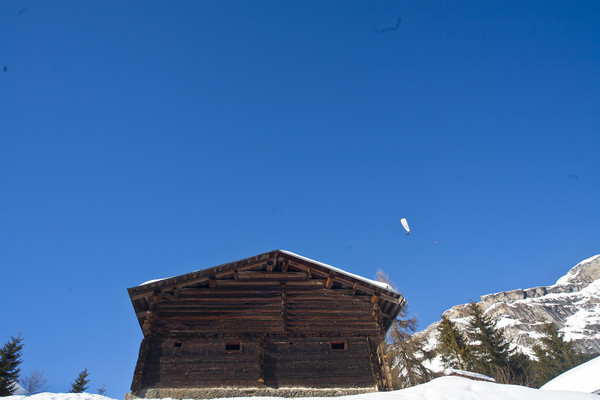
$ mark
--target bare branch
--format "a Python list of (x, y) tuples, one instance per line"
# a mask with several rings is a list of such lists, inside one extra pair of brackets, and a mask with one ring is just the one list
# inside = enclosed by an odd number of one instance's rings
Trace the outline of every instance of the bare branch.
[(30, 374), (20, 379), (21, 386), (31, 394), (39, 393), (45, 391), (47, 382), (44, 376), (44, 371), (32, 371)]

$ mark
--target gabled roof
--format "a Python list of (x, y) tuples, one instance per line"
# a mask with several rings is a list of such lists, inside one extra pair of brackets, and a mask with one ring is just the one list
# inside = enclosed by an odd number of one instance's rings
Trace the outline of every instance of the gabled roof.
[(148, 281), (128, 289), (129, 294), (135, 310), (138, 316), (148, 309), (153, 295), (189, 287), (200, 287), (212, 285), (219, 281), (237, 278), (239, 273), (248, 273), (252, 271), (271, 271), (283, 263), (292, 270), (305, 272), (309, 276), (326, 279), (327, 287), (347, 289), (352, 289), (355, 294), (372, 296), (373, 301), (377, 301), (382, 312), (385, 330), (389, 328), (406, 303), (402, 295), (387, 284), (362, 277), (332, 266), (283, 250), (274, 250), (269, 252), (240, 260), (172, 277)]

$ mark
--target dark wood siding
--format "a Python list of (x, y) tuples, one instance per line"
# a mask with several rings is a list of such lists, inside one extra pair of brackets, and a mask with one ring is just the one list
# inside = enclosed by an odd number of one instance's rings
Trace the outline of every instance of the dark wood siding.
[[(225, 341), (218, 339), (187, 339), (152, 339), (142, 381), (142, 387), (155, 387), (160, 388), (183, 387), (257, 386), (258, 382), (258, 342), (243, 342), (243, 350), (239, 353), (225, 353), (224, 348)], [(175, 343), (181, 343), (181, 347), (175, 347)]]
[(272, 387), (311, 387), (315, 388), (336, 387), (375, 387), (375, 382), (372, 371), (369, 367), (369, 350), (365, 340), (358, 338), (347, 338), (345, 350), (331, 350), (331, 341), (320, 339), (272, 340), (267, 343), (265, 350), (265, 385)]
[[(375, 382), (370, 365), (370, 356), (368, 344), (363, 338), (337, 338), (335, 342), (344, 341), (346, 349), (332, 349), (332, 341), (321, 338), (294, 338), (264, 338), (264, 360), (261, 367), (260, 341), (242, 340), (242, 351), (238, 353), (228, 353), (224, 351), (225, 343), (235, 341), (224, 339), (151, 339), (142, 380), (142, 387), (170, 388), (175, 387), (186, 388), (209, 387), (257, 387), (263, 384), (271, 388), (288, 387), (311, 387), (315, 388), (336, 387), (373, 387)], [(264, 377), (264, 383), (258, 380)]]
[(145, 338), (142, 343), (131, 390), (135, 394), (147, 389), (196, 388), (365, 388), (371, 390), (384, 384), (376, 347), (384, 338), (386, 322), (401, 301), (374, 290), (366, 290), (347, 278), (337, 278), (336, 272), (327, 273), (319, 266), (303, 265), (278, 255), (279, 259), (261, 259), (259, 263), (250, 263), (247, 270), (213, 268), (211, 273), (193, 273), (189, 284), (179, 284), (181, 277), (172, 278), (176, 286), (155, 288), (152, 292), (142, 295), (138, 290), (129, 289)]
[(157, 304), (155, 313), (156, 323), (152, 330), (157, 333), (169, 334), (173, 331), (192, 331), (198, 334), (279, 334), (283, 333), (308, 335), (313, 334), (347, 334), (382, 335), (382, 328), (374, 316), (374, 309), (371, 303), (371, 296), (353, 295), (350, 289), (325, 289), (320, 279), (282, 283), (281, 281), (269, 280), (262, 286), (246, 281), (228, 281), (226, 286), (181, 289), (176, 297), (167, 297)]

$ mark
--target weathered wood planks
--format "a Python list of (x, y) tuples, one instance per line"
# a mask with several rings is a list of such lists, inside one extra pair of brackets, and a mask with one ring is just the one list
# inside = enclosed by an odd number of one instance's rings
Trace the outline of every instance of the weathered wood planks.
[(300, 386), (310, 388), (384, 388), (387, 378), (381, 367), (381, 358), (377, 353), (377, 346), (384, 337), (386, 325), (397, 315), (404, 301), (399, 295), (324, 266), (275, 251), (252, 258), (129, 289), (132, 302), (146, 338), (142, 343), (132, 385), (133, 394), (152, 388), (288, 388)]

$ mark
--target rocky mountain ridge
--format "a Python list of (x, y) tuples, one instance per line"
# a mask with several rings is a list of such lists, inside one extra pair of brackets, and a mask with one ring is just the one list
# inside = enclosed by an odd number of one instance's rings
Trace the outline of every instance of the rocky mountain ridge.
[[(546, 322), (554, 322), (567, 340), (571, 340), (580, 351), (591, 354), (600, 354), (600, 254), (579, 263), (553, 285), (507, 291), (482, 296), (480, 303), (486, 315), (492, 317), (504, 331), (504, 335), (511, 345), (526, 354), (533, 355), (532, 347), (541, 335), (541, 326)], [(443, 314), (456, 323), (460, 330), (465, 331), (469, 320), (468, 304), (454, 306)], [(426, 337), (426, 350), (437, 347), (437, 327), (440, 322), (436, 322), (415, 335)]]

